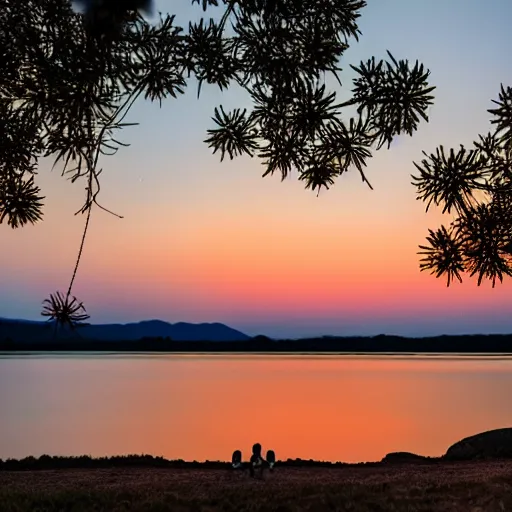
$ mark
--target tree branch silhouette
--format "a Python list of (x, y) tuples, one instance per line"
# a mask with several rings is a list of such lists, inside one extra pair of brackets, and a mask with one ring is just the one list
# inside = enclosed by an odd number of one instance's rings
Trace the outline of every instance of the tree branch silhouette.
[(507, 276), (512, 276), (512, 88), (502, 86), (497, 100), (492, 100), (498, 107), (487, 111), (492, 115), (491, 123), (495, 128), (494, 132), (489, 133), (473, 143), (473, 148), (468, 150), (462, 144), (458, 151), (452, 149), (447, 153), (441, 145), (434, 154), (424, 154), (426, 158), (415, 165), (419, 173), (412, 177), (419, 199), (426, 203), (426, 211), (432, 204), (442, 207), (442, 213), (453, 214), (454, 218), (448, 228), (442, 225), (437, 231), (429, 230), (428, 245), (421, 245), (419, 254), (423, 256), (420, 262), (420, 269), (447, 279), (447, 287), (455, 278), (462, 283), (462, 275), (476, 276), (478, 287), (485, 280), (490, 281), (493, 287)]
[[(277, 173), (283, 180), (294, 171), (312, 192), (328, 188), (353, 167), (370, 187), (365, 168), (373, 150), (379, 150), (401, 134), (413, 135), (422, 119), (428, 121), (427, 111), (433, 100), (433, 88), (428, 82), (430, 72), (421, 64), (396, 59), (388, 52), (389, 61), (372, 58), (356, 66), (351, 100), (340, 104), (326, 86), (326, 75), (334, 75), (341, 87), (340, 62), (350, 42), (359, 40), (358, 20), (365, 0), (191, 0), (205, 12), (214, 9), (222, 13), (219, 23), (212, 18), (189, 21), (187, 30), (175, 24), (175, 16), (160, 14), (157, 22), (151, 25), (135, 10), (114, 12), (112, 31), (103, 25), (99, 33), (92, 24), (95, 16), (76, 13), (68, 0), (28, 0), (17, 4), (8, 0), (0, 15), (0, 148), (0, 221), (14, 228), (42, 220), (44, 198), (35, 182), (40, 158), (52, 158), (72, 182), (87, 178), (86, 200), (79, 212), (88, 216), (67, 295), (57, 293), (46, 300), (44, 314), (59, 323), (72, 326), (87, 319), (84, 307), (71, 294), (82, 254), (92, 208), (99, 205), (101, 162), (126, 145), (117, 138), (120, 130), (134, 124), (124, 120), (137, 99), (160, 102), (183, 94), (191, 79), (198, 81), (197, 95), (204, 83), (224, 89), (241, 86), (252, 98), (252, 109), (225, 111), (222, 105), (214, 108), (213, 127), (207, 130), (206, 144), (222, 159), (246, 155), (259, 158), (264, 166), (263, 177)], [(357, 107), (353, 117), (344, 116), (344, 108)], [(150, 5), (139, 0), (132, 5)]]

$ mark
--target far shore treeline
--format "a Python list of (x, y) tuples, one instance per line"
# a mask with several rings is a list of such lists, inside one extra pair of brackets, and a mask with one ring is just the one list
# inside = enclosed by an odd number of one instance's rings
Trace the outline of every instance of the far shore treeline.
[(257, 336), (241, 341), (177, 341), (167, 337), (143, 338), (139, 340), (121, 341), (109, 341), (77, 339), (25, 342), (14, 341), (0, 338), (0, 351), (84, 351), (117, 352), (207, 352), (216, 353), (239, 352), (274, 353), (309, 353), (313, 352), (330, 353), (432, 353), (449, 353), (472, 354), (476, 353), (497, 354), (512, 354), (512, 334), (501, 335), (493, 334), (489, 335), (466, 335), (411, 338), (389, 335), (380, 335), (372, 337), (339, 337), (327, 336), (316, 338), (292, 339), (272, 339), (265, 336)]

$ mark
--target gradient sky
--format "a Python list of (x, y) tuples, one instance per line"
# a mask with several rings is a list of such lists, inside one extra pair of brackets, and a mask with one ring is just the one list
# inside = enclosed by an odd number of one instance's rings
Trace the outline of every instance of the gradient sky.
[[(82, 261), (73, 292), (85, 302), (93, 322), (124, 322), (155, 318), (171, 321), (221, 321), (250, 334), (264, 333), (273, 336), (394, 333), (414, 336), (444, 333), (511, 332), (512, 283), (478, 286), (472, 280), (446, 288), (445, 282), (418, 271), (417, 245), (423, 242), (428, 228), (436, 228), (442, 221), (439, 211), (426, 214), (410, 183), (414, 163), (441, 144), (451, 148), (470, 143), (490, 127), (488, 110), (499, 93), (500, 83), (512, 86), (512, 67), (510, 63), (512, 3), (508, 0), (383, 0), (371, 1), (359, 20), (363, 38), (349, 49), (342, 63), (345, 97), (352, 87), (350, 66), (370, 57), (385, 58), (388, 49), (398, 58), (418, 59), (431, 70), (431, 83), (437, 86), (429, 124), (423, 124), (413, 137), (399, 137), (390, 149), (375, 153), (367, 171), (374, 191), (362, 184), (357, 171), (352, 171), (318, 197), (293, 177), (281, 183), (279, 176), (262, 178), (263, 166), (257, 159), (241, 158), (221, 164), (203, 142), (214, 107), (222, 103), (225, 107), (248, 106), (245, 95), (236, 89), (223, 94), (213, 87), (204, 87), (198, 101), (194, 83), (184, 97), (158, 105), (141, 101), (134, 106), (130, 121), (140, 121), (139, 127), (127, 128), (122, 138), (132, 146), (103, 161), (101, 204), (125, 217), (121, 220), (95, 209)], [(54, 291), (67, 289), (79, 244), (85, 217), (72, 215), (83, 203), (84, 189), (80, 183), (71, 184), (43, 161), (39, 181), (46, 198), (45, 222), (19, 230), (0, 226), (0, 316), (40, 319), (41, 301)], [(190, 16), (200, 15), (201, 9), (183, 0), (178, 4), (178, 21), (185, 23)], [(160, 1), (156, 6), (164, 12), (171, 2)]]

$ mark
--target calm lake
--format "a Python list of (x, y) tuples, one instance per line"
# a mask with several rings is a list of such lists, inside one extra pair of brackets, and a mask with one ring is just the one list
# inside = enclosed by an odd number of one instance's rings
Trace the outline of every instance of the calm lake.
[(293, 458), (335, 460), (350, 462), (379, 460), (390, 451), (408, 451), (433, 456), (442, 455), (451, 444), (464, 437), (490, 429), (512, 426), (512, 358), (488, 356), (475, 357), (363, 356), (162, 355), (148, 354), (103, 355), (88, 354), (0, 354), (0, 458), (51, 455), (103, 455), (144, 453), (188, 460), (229, 460), (234, 449), (241, 449), (246, 457), (253, 443), (260, 442), (265, 450), (273, 448), (279, 459)]

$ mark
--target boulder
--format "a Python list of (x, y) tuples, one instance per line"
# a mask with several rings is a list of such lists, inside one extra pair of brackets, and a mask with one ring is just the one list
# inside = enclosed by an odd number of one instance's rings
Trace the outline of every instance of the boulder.
[(451, 446), (447, 451), (443, 458), (449, 460), (468, 460), (512, 458), (512, 428), (502, 428), (481, 433), (465, 438)]
[(393, 452), (388, 454), (382, 459), (382, 463), (400, 464), (409, 463), (416, 463), (425, 462), (429, 460), (428, 458), (423, 456), (408, 452)]

